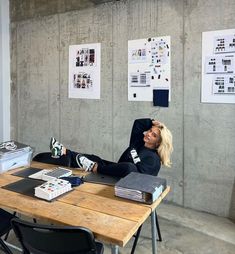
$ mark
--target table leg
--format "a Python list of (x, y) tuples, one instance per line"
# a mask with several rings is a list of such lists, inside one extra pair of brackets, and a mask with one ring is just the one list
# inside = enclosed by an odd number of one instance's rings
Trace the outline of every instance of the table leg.
[(156, 210), (152, 211), (151, 216), (151, 224), (152, 240), (152, 254), (157, 254), (157, 250), (156, 235), (156, 220), (155, 211)]
[(111, 245), (111, 254), (118, 254), (119, 252), (119, 250), (118, 245)]

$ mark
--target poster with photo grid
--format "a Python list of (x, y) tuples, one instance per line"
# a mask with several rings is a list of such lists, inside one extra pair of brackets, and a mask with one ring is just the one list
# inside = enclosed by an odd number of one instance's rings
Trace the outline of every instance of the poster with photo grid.
[(100, 99), (100, 49), (101, 47), (99, 42), (95, 44), (91, 44), (71, 45), (69, 47), (69, 81), (68, 90), (69, 98), (97, 99)]

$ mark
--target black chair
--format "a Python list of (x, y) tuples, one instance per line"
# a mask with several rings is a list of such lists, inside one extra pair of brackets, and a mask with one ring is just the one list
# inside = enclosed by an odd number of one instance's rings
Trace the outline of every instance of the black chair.
[(20, 220), (21, 219), (12, 219), (12, 226), (15, 233), (22, 246), (24, 254), (28, 254), (32, 253), (37, 254), (77, 254), (103, 254), (104, 248), (102, 243), (95, 241), (93, 233), (89, 229), (82, 227), (57, 226), (36, 224)]
[[(142, 224), (138, 229), (135, 235), (134, 236), (135, 239), (132, 247), (131, 254), (134, 254), (136, 247), (139, 237), (142, 227)], [(155, 210), (156, 226), (158, 235), (158, 239), (157, 240), (161, 242), (162, 240), (160, 229), (160, 226), (159, 225), (157, 212)]]
[[(9, 248), (4, 241), (7, 238), (9, 231), (12, 229), (11, 222), (12, 219), (15, 218), (15, 215), (8, 212), (2, 209), (0, 209), (0, 246), (3, 250), (4, 252), (8, 254), (12, 254), (11, 250)], [(6, 235), (6, 236), (3, 241), (2, 237), (2, 236)]]
[(51, 152), (42, 152), (44, 153), (40, 153), (35, 156), (34, 155), (33, 161), (35, 161), (45, 163), (58, 165), (68, 167), (70, 167), (71, 163), (71, 161), (69, 157), (57, 158), (55, 158), (51, 157)]

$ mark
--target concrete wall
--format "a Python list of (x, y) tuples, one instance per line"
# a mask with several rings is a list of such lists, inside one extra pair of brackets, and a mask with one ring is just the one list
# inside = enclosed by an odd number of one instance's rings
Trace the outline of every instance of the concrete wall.
[[(160, 175), (167, 178), (172, 190), (167, 199), (170, 202), (223, 216), (234, 217), (234, 198), (235, 152), (235, 119), (234, 115), (235, 105), (229, 104), (200, 104), (201, 66), (201, 33), (205, 31), (235, 28), (235, 1), (221, 0), (145, 0), (125, 0), (96, 4), (92, 1), (68, 1), (57, 0), (51, 1), (25, 0), (19, 1), (11, 0), (11, 46), (12, 60), (11, 64), (12, 88), (11, 113), (12, 137), (35, 147), (36, 152), (47, 151), (50, 137), (55, 136), (67, 146), (78, 151), (93, 153), (111, 160), (117, 160), (129, 140), (130, 129), (135, 118), (149, 117), (161, 120), (172, 130), (174, 141), (173, 167), (170, 169), (162, 168)], [(169, 108), (154, 107), (148, 102), (127, 102), (127, 40), (170, 35), (172, 43), (172, 100)], [(68, 99), (68, 49), (70, 44), (96, 43), (101, 42), (101, 100)]]
[(9, 15), (9, 0), (2, 0), (0, 3), (0, 142), (6, 141), (10, 139), (10, 82), (10, 50), (9, 43), (10, 45), (9, 31), (10, 27), (9, 26), (10, 22)]

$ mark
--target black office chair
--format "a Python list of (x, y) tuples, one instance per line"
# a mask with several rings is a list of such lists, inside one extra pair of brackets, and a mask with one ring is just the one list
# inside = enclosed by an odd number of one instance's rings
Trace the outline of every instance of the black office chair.
[(28, 254), (32, 253), (37, 254), (77, 254), (103, 254), (104, 248), (102, 243), (95, 241), (93, 233), (89, 229), (82, 227), (57, 226), (47, 225), (41, 225), (28, 222), (17, 219), (12, 219), (12, 226), (15, 233), (22, 246), (24, 254)]
[(65, 157), (55, 158), (51, 157), (51, 152), (42, 152), (44, 153), (40, 153), (35, 156), (34, 155), (33, 161), (35, 161), (45, 163), (58, 165), (68, 167), (70, 167), (71, 163), (71, 161), (69, 157)]
[[(134, 236), (135, 239), (132, 247), (131, 254), (134, 254), (136, 247), (139, 237), (142, 227), (142, 224), (138, 229), (135, 235)], [(157, 240), (161, 242), (162, 240), (160, 228), (158, 220), (158, 216), (156, 211), (155, 210), (156, 226), (158, 235), (158, 239)]]
[[(5, 243), (4, 240), (6, 240), (9, 232), (12, 229), (11, 222), (12, 219), (15, 218), (15, 215), (8, 212), (2, 209), (0, 209), (0, 246), (4, 252), (8, 254), (12, 254), (11, 250), (9, 248)], [(6, 236), (3, 241), (2, 237), (5, 235), (7, 235)]]

